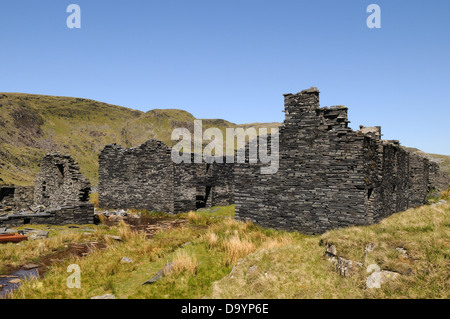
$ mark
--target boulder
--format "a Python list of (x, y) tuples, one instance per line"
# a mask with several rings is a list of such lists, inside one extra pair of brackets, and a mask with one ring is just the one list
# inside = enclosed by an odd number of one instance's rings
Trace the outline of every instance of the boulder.
[(33, 231), (29, 237), (30, 240), (35, 240), (44, 239), (48, 238), (49, 234), (49, 232), (40, 230), (42, 231), (36, 230), (38, 231)]
[(41, 267), (40, 266), (36, 264), (26, 264), (25, 266), (24, 264), (22, 268), (25, 270), (28, 270), (33, 269)]
[(388, 271), (383, 270), (379, 271), (375, 271), (367, 278), (366, 282), (366, 286), (369, 288), (381, 288), (381, 285), (389, 281), (397, 279), (400, 275), (399, 273)]
[(121, 260), (122, 263), (133, 263), (133, 260), (131, 258), (127, 257), (123, 257)]
[(161, 279), (164, 275), (170, 274), (172, 271), (172, 262), (170, 262), (163, 267), (163, 269), (159, 270), (156, 275), (152, 278), (143, 283), (142, 285), (148, 284), (152, 284), (156, 282)]

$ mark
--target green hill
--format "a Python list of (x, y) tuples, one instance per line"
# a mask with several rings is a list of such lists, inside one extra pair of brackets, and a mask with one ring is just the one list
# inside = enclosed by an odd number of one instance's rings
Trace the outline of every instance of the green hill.
[[(174, 145), (170, 138), (173, 129), (179, 127), (186, 127), (193, 131), (194, 116), (186, 111), (174, 109), (156, 109), (146, 112), (140, 111), (87, 99), (15, 93), (0, 93), (0, 182), (21, 185), (31, 185), (38, 171), (41, 158), (50, 151), (59, 151), (66, 154), (70, 154), (80, 165), (81, 171), (95, 186), (98, 182), (98, 155), (106, 144), (116, 143), (126, 147), (133, 147), (141, 144), (152, 137), (158, 139), (169, 145)], [(226, 127), (248, 127), (248, 124), (239, 125), (220, 119), (205, 119), (203, 123), (203, 128), (218, 127), (224, 132)], [(254, 123), (254, 127), (278, 127), (280, 123)]]

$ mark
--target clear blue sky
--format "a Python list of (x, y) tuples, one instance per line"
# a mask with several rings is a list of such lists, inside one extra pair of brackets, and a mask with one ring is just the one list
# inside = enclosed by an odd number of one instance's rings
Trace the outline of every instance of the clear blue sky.
[[(0, 5), (0, 91), (83, 97), (146, 111), (155, 108), (178, 108), (187, 110), (198, 118), (223, 118), (236, 123), (284, 121), (282, 93), (294, 93), (314, 85), (321, 90), (321, 106), (348, 105), (350, 127), (381, 125), (385, 139), (399, 139), (403, 145), (417, 147), (429, 152), (450, 155), (450, 109), (450, 1), (376, 0), (319, 1), (179, 0), (150, 1), (72, 0), (1, 0)], [(366, 8), (371, 2), (381, 6), (381, 29), (368, 29)], [(68, 29), (66, 8), (73, 2), (81, 7), (81, 29)]]

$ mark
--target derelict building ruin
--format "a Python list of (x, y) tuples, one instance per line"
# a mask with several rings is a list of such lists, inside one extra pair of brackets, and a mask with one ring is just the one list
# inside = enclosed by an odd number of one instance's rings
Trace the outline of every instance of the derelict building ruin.
[(89, 202), (89, 195), (91, 188), (89, 181), (80, 173), (78, 164), (68, 155), (63, 155), (59, 153), (50, 153), (43, 157), (41, 164), (41, 169), (35, 180), (35, 186), (16, 186), (12, 185), (0, 186), (0, 226), (14, 227), (25, 224), (92, 224), (94, 221), (94, 205)]
[(279, 134), (279, 168), (277, 174), (265, 175), (260, 173), (260, 167), (266, 164), (235, 164), (235, 215), (237, 219), (244, 220), (249, 219), (260, 225), (289, 230), (297, 230), (307, 234), (321, 233), (330, 229), (354, 225), (365, 225), (374, 223), (396, 212), (424, 204), (428, 191), (434, 187), (444, 188), (448, 187), (448, 174), (440, 172), (437, 164), (421, 156), (413, 154), (401, 148), (398, 141), (382, 141), (380, 127), (370, 128), (361, 127), (360, 131), (354, 131), (348, 127), (347, 110), (345, 106), (319, 108), (319, 92), (315, 87), (296, 94), (285, 94), (285, 120)]

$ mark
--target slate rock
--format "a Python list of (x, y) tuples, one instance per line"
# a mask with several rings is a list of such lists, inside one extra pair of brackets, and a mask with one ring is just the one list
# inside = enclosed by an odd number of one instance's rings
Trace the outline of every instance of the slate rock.
[(170, 262), (163, 267), (163, 269), (159, 270), (156, 275), (152, 278), (143, 283), (142, 285), (148, 284), (152, 284), (156, 282), (161, 279), (164, 275), (165, 273), (167, 274), (172, 272), (172, 262)]
[(116, 297), (114, 295), (110, 294), (106, 294), (104, 295), (91, 297), (90, 299), (116, 299)]

